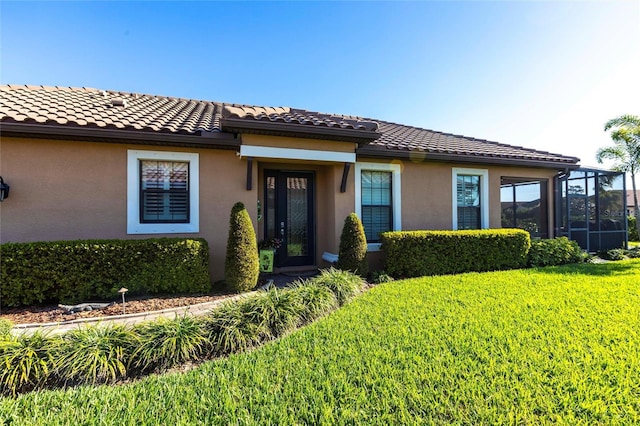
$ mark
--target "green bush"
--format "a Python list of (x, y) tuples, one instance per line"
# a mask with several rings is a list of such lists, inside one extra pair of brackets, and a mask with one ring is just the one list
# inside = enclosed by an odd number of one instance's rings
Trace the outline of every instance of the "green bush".
[(300, 318), (303, 324), (307, 324), (317, 319), (326, 315), (338, 307), (336, 296), (330, 288), (323, 286), (311, 281), (301, 281), (293, 284), (290, 291), (296, 293), (300, 299), (301, 307)]
[(207, 334), (209, 344), (215, 355), (221, 355), (243, 351), (255, 346), (266, 333), (263, 321), (257, 322), (251, 320), (255, 318), (255, 312), (248, 310), (253, 306), (239, 302), (226, 302), (212, 311), (204, 320), (203, 326)]
[(602, 259), (614, 261), (624, 260), (626, 258), (625, 254), (626, 250), (622, 249), (610, 249), (612, 250), (603, 251), (598, 253), (598, 256), (602, 258)]
[(52, 346), (52, 341), (47, 335), (40, 332), (29, 334), (22, 334), (16, 337), (10, 337), (0, 340), (0, 388), (1, 393), (14, 395), (19, 392), (30, 390), (39, 387), (48, 380), (54, 367), (54, 360)]
[(252, 312), (248, 316), (248, 320), (259, 324), (267, 333), (266, 338), (276, 338), (296, 328), (301, 321), (301, 316), (303, 309), (298, 293), (289, 290), (274, 288), (263, 291), (242, 302), (245, 308), (245, 312)]
[(461, 273), (475, 271), (479, 272), (519, 268), (526, 266), (528, 252), (530, 245), (530, 237), (528, 232), (518, 229), (496, 229), (490, 230), (455, 231), (412, 231), (386, 232), (381, 234), (382, 248), (386, 255), (385, 272), (395, 277), (412, 277)]
[(231, 289), (238, 292), (244, 292), (252, 289), (256, 286), (259, 274), (259, 258), (256, 237), (252, 222), (247, 211), (242, 203), (238, 202), (233, 207), (230, 216), (229, 234), (227, 244), (225, 264), (225, 278), (227, 286)]
[(376, 271), (370, 274), (370, 282), (374, 284), (380, 284), (388, 282), (394, 281), (394, 278), (392, 277), (383, 270), (384, 271)]
[(337, 264), (337, 268), (355, 273), (361, 276), (366, 276), (368, 271), (368, 265), (366, 257), (367, 251), (367, 244), (366, 237), (362, 223), (355, 213), (351, 213), (346, 217), (343, 227), (342, 233), (340, 238), (339, 255)]
[(560, 237), (553, 239), (532, 240), (529, 252), (528, 261), (528, 265), (533, 267), (559, 265), (573, 263), (579, 263), (585, 260), (585, 255), (583, 251), (575, 241), (570, 240), (566, 237)]
[(131, 356), (129, 363), (130, 368), (139, 373), (144, 373), (156, 370), (163, 370), (184, 362), (198, 359), (205, 349), (208, 342), (200, 319), (189, 316), (177, 316), (173, 319), (162, 318), (136, 326), (132, 329), (137, 336), (136, 347)]
[(10, 335), (11, 331), (13, 327), (13, 323), (11, 321), (4, 319), (0, 318), (0, 340), (5, 339), (7, 339)]
[(208, 244), (204, 239), (163, 238), (140, 240), (85, 240), (27, 243), (7, 243), (0, 246), (2, 261), (0, 266), (1, 298), (2, 306), (23, 306), (46, 302), (70, 304), (97, 299), (111, 299), (118, 296), (118, 291), (122, 286), (129, 290), (129, 295), (145, 294), (200, 293), (210, 291)]
[(359, 276), (343, 270), (333, 268), (321, 270), (319, 275), (309, 280), (312, 284), (329, 288), (335, 294), (339, 306), (343, 305), (362, 291), (364, 284), (363, 280)]
[(638, 232), (636, 221), (636, 217), (631, 215), (629, 216), (628, 217), (628, 240), (631, 241), (640, 241), (640, 236)]
[(56, 372), (60, 380), (64, 382), (97, 384), (113, 382), (126, 376), (127, 372), (126, 366), (127, 357), (130, 353), (134, 339), (133, 332), (121, 325), (103, 325), (99, 326), (85, 326), (65, 333), (60, 339), (56, 339), (55, 357), (57, 366)]

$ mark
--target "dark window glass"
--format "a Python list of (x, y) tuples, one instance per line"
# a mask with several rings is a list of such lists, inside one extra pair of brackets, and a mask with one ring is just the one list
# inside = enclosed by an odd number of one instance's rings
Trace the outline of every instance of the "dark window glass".
[(457, 175), (457, 207), (458, 229), (481, 229), (481, 210), (480, 181), (481, 177), (476, 175)]
[(189, 223), (189, 162), (160, 161), (140, 160), (141, 186), (140, 209), (141, 223)]
[(370, 171), (361, 171), (361, 208), (362, 220), (366, 236), (368, 242), (379, 242), (379, 233), (392, 230), (393, 217), (392, 204), (392, 172)]

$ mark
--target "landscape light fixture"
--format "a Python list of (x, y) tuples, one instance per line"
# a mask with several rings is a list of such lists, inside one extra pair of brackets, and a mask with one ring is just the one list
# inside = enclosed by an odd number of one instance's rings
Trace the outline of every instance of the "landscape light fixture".
[(118, 292), (122, 294), (122, 298), (123, 314), (126, 314), (125, 303), (125, 293), (129, 290), (126, 288), (122, 287)]

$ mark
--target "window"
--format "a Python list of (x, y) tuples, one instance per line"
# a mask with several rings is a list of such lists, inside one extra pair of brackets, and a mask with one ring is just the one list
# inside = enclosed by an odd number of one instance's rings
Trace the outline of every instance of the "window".
[(489, 228), (488, 195), (488, 171), (480, 169), (472, 169), (454, 168), (452, 171), (453, 190), (453, 230)]
[(369, 251), (376, 251), (380, 249), (379, 234), (386, 231), (401, 230), (401, 199), (400, 195), (401, 187), (400, 181), (401, 169), (399, 164), (370, 163), (356, 163), (356, 186), (355, 190), (356, 196), (356, 212), (362, 221), (367, 239)]
[(141, 179), (140, 198), (140, 223), (189, 223), (189, 162), (181, 162), (140, 160)]
[(392, 173), (384, 171), (374, 171), (366, 170), (361, 173), (362, 206), (362, 220), (366, 236), (368, 242), (379, 242), (379, 234), (393, 229), (391, 200), (392, 198)]
[(504, 177), (501, 180), (501, 224), (503, 228), (518, 228), (526, 230), (530, 233), (532, 238), (548, 238), (547, 181), (546, 180), (534, 179), (510, 178)]
[(128, 157), (127, 233), (132, 234), (163, 233), (188, 233), (199, 232), (199, 202), (198, 198), (199, 186), (199, 154), (156, 151), (146, 151), (128, 150)]

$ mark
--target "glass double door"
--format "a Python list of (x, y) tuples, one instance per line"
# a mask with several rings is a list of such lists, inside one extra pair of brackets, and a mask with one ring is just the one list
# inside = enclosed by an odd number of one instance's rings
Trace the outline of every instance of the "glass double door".
[(314, 176), (313, 172), (265, 170), (265, 237), (280, 239), (282, 243), (275, 256), (274, 262), (276, 267), (311, 265), (315, 264), (315, 217), (314, 194)]

